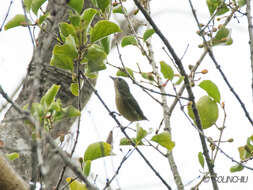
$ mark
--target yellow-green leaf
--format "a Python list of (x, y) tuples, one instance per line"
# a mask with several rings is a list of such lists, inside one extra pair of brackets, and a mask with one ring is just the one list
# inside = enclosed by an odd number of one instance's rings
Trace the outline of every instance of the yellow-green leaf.
[(32, 0), (32, 6), (31, 4), (32, 8), (32, 12), (33, 11), (36, 16), (39, 9), (46, 1), (47, 0)]
[(171, 139), (171, 135), (167, 132), (163, 132), (159, 134), (153, 136), (151, 140), (155, 142), (156, 142), (162, 146), (166, 148), (170, 151), (174, 148), (175, 144)]
[(108, 36), (104, 38), (100, 41), (102, 47), (103, 47), (105, 53), (108, 55), (110, 51), (111, 47), (111, 43), (110, 36)]
[(214, 83), (210, 80), (203, 80), (199, 85), (201, 88), (207, 92), (209, 96), (213, 98), (216, 102), (220, 102), (220, 93), (218, 88), (215, 83)]
[(91, 165), (91, 161), (89, 160), (88, 160), (84, 162), (83, 171), (83, 172), (85, 176), (89, 176), (90, 172)]
[(209, 10), (210, 15), (214, 15), (213, 14), (218, 7), (218, 11), (216, 15), (218, 16), (224, 14), (229, 11), (229, 10), (225, 3), (224, 4), (224, 0), (206, 0), (207, 5)]
[(51, 85), (53, 86), (49, 89), (48, 90), (45, 94), (41, 99), (40, 103), (44, 106), (49, 107), (55, 99), (56, 96), (59, 90), (60, 86), (58, 85)]
[(25, 16), (21, 14), (18, 14), (16, 15), (9, 21), (7, 23), (4, 27), (5, 30), (7, 30), (11, 28), (13, 28), (19, 26), (27, 26), (30, 22), (31, 24), (30, 20), (28, 24)]
[(104, 59), (105, 60), (107, 56), (103, 49), (99, 45), (95, 44), (94, 44), (88, 48), (88, 52), (86, 56), (86, 57), (88, 61), (87, 69), (87, 73), (91, 73), (106, 69), (106, 67), (104, 63)]
[(204, 158), (202, 152), (199, 152), (198, 155), (198, 159), (200, 164), (202, 168), (204, 168), (204, 164), (205, 164)]
[(125, 69), (127, 70), (125, 71), (121, 69), (118, 70), (116, 74), (116, 76), (129, 77), (129, 75), (134, 78), (134, 74), (132, 69), (127, 67)]
[(93, 143), (88, 146), (84, 154), (84, 161), (91, 160), (89, 161), (93, 161), (93, 160), (107, 156), (110, 156), (112, 153), (112, 149), (111, 145), (105, 142), (95, 142), (97, 143)]
[(23, 0), (26, 11), (30, 11), (32, 4), (32, 0), (24, 0), (24, 2)]
[(126, 9), (124, 7), (120, 6), (115, 8), (111, 11), (114, 13), (124, 14), (124, 10), (126, 13)]
[(146, 130), (142, 128), (138, 123), (136, 127), (137, 128), (136, 141), (139, 142), (144, 138), (146, 137), (148, 133), (147, 132)]
[(231, 167), (230, 170), (231, 173), (242, 171), (244, 168), (242, 165), (237, 165), (239, 164), (236, 165)]
[(175, 85), (180, 85), (184, 79), (184, 76), (179, 76), (179, 78), (175, 83)]
[(19, 158), (19, 154), (17, 152), (13, 152), (13, 153), (6, 154), (6, 157), (11, 161), (15, 160), (15, 159)]
[(70, 35), (65, 39), (65, 43), (62, 45), (55, 45), (53, 51), (53, 55), (63, 56), (70, 57), (68, 58), (73, 59), (77, 57), (78, 53), (75, 42), (74, 37), (73, 39), (72, 35)]
[(87, 31), (88, 27), (89, 29), (90, 24), (97, 13), (97, 10), (92, 8), (87, 8), (89, 9), (85, 9), (81, 16), (81, 20), (83, 23)]
[(143, 35), (143, 40), (145, 41), (155, 33), (154, 29), (149, 29), (145, 31)]
[(68, 5), (79, 13), (81, 13), (82, 9), (83, 9), (84, 1), (85, 0), (69, 0), (68, 3)]
[(85, 184), (82, 183), (75, 179), (68, 177), (67, 179), (66, 177), (66, 182), (70, 184), (69, 185), (70, 190), (88, 190)]
[(79, 114), (81, 114), (79, 110), (74, 107), (74, 106), (71, 105), (63, 109), (63, 110), (65, 113), (67, 117), (76, 117), (81, 115)]
[(118, 32), (122, 32), (121, 31), (120, 27), (116, 24), (110, 21), (106, 20), (102, 20), (98, 22), (97, 22), (94, 27), (91, 31), (90, 34), (90, 38), (91, 42), (95, 42), (95, 41), (103, 39), (105, 37)]
[(152, 72), (142, 72), (141, 75), (144, 79), (146, 79), (150, 81), (154, 81), (154, 76)]
[(125, 137), (120, 139), (120, 144), (121, 146), (132, 145), (131, 143), (131, 141), (134, 143), (135, 146), (144, 145), (142, 141), (137, 141), (136, 138), (131, 138), (131, 140), (132, 141), (129, 140), (129, 139)]
[(223, 26), (218, 30), (218, 31), (215, 36), (211, 41), (210, 45), (214, 46), (219, 45), (231, 45), (233, 41), (231, 37), (231, 34), (232, 30), (230, 29), (228, 29)]
[(48, 16), (50, 15), (49, 12), (46, 12), (46, 13), (40, 16), (38, 22), (39, 25), (43, 23)]
[(96, 0), (97, 2), (97, 4), (98, 8), (99, 8), (104, 12), (106, 8), (110, 5), (111, 1), (109, 0)]
[(239, 7), (241, 7), (245, 5), (246, 5), (246, 0), (238, 0), (237, 2)]
[(127, 45), (132, 45), (137, 46), (137, 42), (134, 36), (130, 35), (131, 36), (126, 36), (122, 39), (121, 44), (122, 47), (129, 46)]
[(172, 80), (174, 76), (174, 72), (171, 66), (170, 66), (163, 61), (161, 61), (160, 64), (160, 70), (163, 75), (165, 79)]
[(73, 59), (70, 58), (70, 57), (63, 55), (53, 55), (50, 61), (50, 65), (63, 69), (67, 70), (71, 72), (72, 72), (74, 68), (73, 63)]
[[(200, 118), (203, 130), (204, 129), (206, 129), (212, 126), (217, 121), (219, 114), (217, 103), (208, 96), (202, 96), (198, 101), (196, 104)], [(190, 102), (187, 107), (188, 111), (188, 115), (194, 120), (195, 123), (195, 119), (194, 114), (192, 110), (192, 106)]]
[(79, 94), (79, 87), (78, 83), (71, 83), (70, 89), (72, 94), (75, 96), (78, 96)]
[(64, 37), (66, 37), (70, 35), (73, 35), (71, 36), (76, 37), (76, 31), (73, 25), (65, 22), (63, 22), (59, 24), (59, 28), (61, 33)]

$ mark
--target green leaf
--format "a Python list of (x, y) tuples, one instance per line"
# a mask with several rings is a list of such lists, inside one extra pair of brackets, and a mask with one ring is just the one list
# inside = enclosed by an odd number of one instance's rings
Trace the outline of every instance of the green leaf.
[(137, 46), (137, 42), (134, 36), (130, 35), (131, 36), (127, 36), (123, 37), (122, 41), (121, 42), (121, 46), (124, 47), (130, 45), (132, 45)]
[(68, 5), (79, 13), (81, 13), (82, 9), (83, 9), (84, 1), (85, 0), (69, 0), (68, 3)]
[(66, 182), (70, 184), (69, 185), (70, 190), (88, 190), (85, 184), (82, 183), (75, 179), (68, 177), (67, 179), (66, 177)]
[(114, 33), (121, 32), (121, 30), (118, 25), (110, 21), (104, 20), (100, 20), (102, 21), (97, 22), (92, 30), (91, 30), (90, 34), (90, 38), (91, 42), (95, 42), (104, 38), (105, 37), (110, 35)]
[(143, 40), (145, 41), (155, 33), (154, 29), (149, 29), (145, 31), (143, 35)]
[(64, 45), (55, 45), (53, 51), (53, 55), (64, 56), (66, 56), (72, 59), (76, 58), (78, 56), (78, 52), (76, 46), (74, 38), (70, 35), (65, 39), (65, 41)]
[(246, 0), (238, 0), (238, 2), (237, 2), (239, 7), (241, 7), (245, 5), (246, 5)]
[(158, 143), (159, 144), (164, 147), (168, 149), (168, 151), (170, 151), (174, 148), (175, 144), (171, 139), (171, 135), (167, 132), (163, 132), (159, 134), (153, 136), (151, 140)]
[[(125, 138), (121, 138), (120, 143), (121, 146), (124, 146), (131, 145), (131, 142), (128, 138), (124, 137)], [(136, 145), (135, 146), (139, 145), (137, 146), (141, 145), (144, 145), (142, 141), (137, 141), (136, 138), (131, 138), (132, 142)]]
[[(216, 102), (213, 100), (208, 96), (202, 96), (198, 101), (196, 104), (200, 118), (203, 130), (204, 129), (206, 129), (214, 125), (218, 118), (219, 114), (219, 110)], [(188, 115), (194, 120), (195, 123), (195, 118), (194, 114), (192, 110), (192, 105), (190, 102), (187, 107), (188, 111)]]
[(92, 46), (88, 48), (88, 52), (86, 56), (86, 57), (88, 60), (88, 68), (87, 72), (90, 73), (91, 73), (106, 69), (106, 67), (104, 63), (103, 63), (107, 56), (103, 49), (98, 45), (97, 44), (93, 44)]
[(87, 8), (89, 9), (85, 9), (81, 16), (81, 21), (84, 22), (85, 28), (86, 28), (88, 29), (93, 19), (97, 13), (97, 10), (92, 8)]
[(95, 142), (97, 143), (90, 144), (87, 148), (84, 154), (84, 161), (86, 162), (88, 160), (92, 161), (96, 159), (112, 155), (112, 149), (111, 145), (105, 142)]
[(146, 79), (150, 81), (154, 81), (154, 76), (152, 72), (142, 72), (141, 75), (144, 79)]
[(120, 139), (120, 145), (124, 146), (127, 145), (131, 145), (131, 143), (129, 139), (125, 137), (124, 137)]
[(184, 79), (184, 76), (180, 76), (176, 83), (174, 84), (176, 85), (180, 85)]
[(48, 13), (50, 12), (46, 12), (46, 13), (39, 17), (38, 24), (41, 25), (50, 14)]
[(91, 79), (93, 79), (97, 78), (98, 74), (99, 73), (85, 73), (85, 76)]
[(45, 118), (43, 118), (45, 114), (44, 111), (45, 113), (43, 106), (39, 103), (32, 103), (31, 110), (31, 114), (32, 112), (33, 117), (41, 121), (44, 119)]
[(81, 16), (79, 15), (73, 15), (69, 17), (70, 22), (73, 26), (77, 27), (80, 26), (81, 18)]
[(218, 8), (219, 9), (216, 15), (218, 16), (224, 14), (229, 11), (229, 10), (225, 3), (224, 4), (224, 0), (206, 0), (207, 5), (209, 10), (210, 15), (212, 16), (215, 11)]
[(236, 165), (231, 167), (230, 170), (231, 173), (242, 171), (244, 168), (242, 165), (237, 165), (239, 164)]
[(113, 9), (112, 11), (113, 13), (124, 14), (124, 12), (127, 12), (125, 8), (121, 6), (118, 7)]
[(110, 42), (111, 44), (110, 37), (111, 36), (108, 36), (104, 38), (100, 41), (102, 47), (103, 47), (105, 53), (108, 55), (110, 51), (111, 47), (109, 46), (111, 46)]
[(69, 57), (64, 55), (53, 55), (50, 62), (50, 65), (53, 66), (72, 72), (74, 68), (73, 64), (73, 60)]
[(46, 1), (47, 0), (32, 0), (32, 6), (31, 4), (32, 8), (32, 12), (33, 11), (36, 16), (39, 9)]
[(231, 29), (228, 29), (223, 26), (218, 30), (218, 31), (213, 39), (211, 40), (210, 45), (214, 46), (219, 45), (231, 45), (233, 41), (232, 42), (231, 33)]
[(160, 64), (160, 70), (163, 75), (164, 78), (170, 80), (172, 80), (174, 76), (174, 72), (172, 68), (167, 64), (163, 61), (161, 61)]
[[(129, 77), (129, 75), (134, 78), (134, 74), (132, 69), (127, 67), (126, 68), (125, 67), (126, 71), (122, 69), (119, 69), (116, 74), (116, 76)], [(128, 75), (127, 73), (128, 71)]]
[(23, 0), (26, 11), (30, 11), (30, 10), (32, 6), (32, 0), (24, 0), (24, 2)]
[(56, 99), (58, 100), (53, 102), (52, 103), (49, 107), (48, 111), (51, 112), (62, 112), (62, 105), (60, 99)]
[(239, 154), (240, 156), (241, 161), (242, 160), (246, 159), (247, 155), (247, 151), (245, 150), (244, 146), (239, 146), (241, 147), (238, 147)]
[(204, 158), (202, 152), (199, 152), (198, 155), (198, 160), (202, 168), (204, 168), (204, 164), (205, 164)]
[(88, 159), (85, 163), (84, 161), (83, 171), (84, 175), (88, 177), (90, 173), (91, 163), (90, 159), (89, 161)]
[(203, 81), (198, 85), (202, 88), (202, 89), (206, 91), (208, 95), (214, 99), (215, 101), (219, 103), (220, 101), (220, 93), (218, 87), (210, 80), (205, 80)]
[(6, 157), (11, 161), (15, 160), (15, 159), (19, 158), (19, 154), (17, 152), (13, 152), (13, 153), (6, 154)]
[(144, 138), (146, 137), (148, 133), (147, 132), (146, 130), (139, 126), (139, 124), (137, 124), (137, 128), (136, 141), (139, 142)]
[(78, 83), (71, 83), (70, 89), (72, 94), (75, 96), (78, 96), (79, 94), (79, 87)]
[(62, 110), (64, 111), (66, 116), (69, 117), (77, 117), (81, 115), (80, 111), (73, 106), (71, 105), (67, 107)]
[(76, 31), (73, 25), (65, 22), (61, 22), (59, 25), (60, 33), (65, 37), (69, 37), (67, 36), (72, 35), (74, 37), (78, 36), (76, 35)]
[(111, 1), (109, 0), (96, 0), (97, 2), (97, 4), (98, 8), (99, 8), (104, 12), (106, 8), (110, 5)]
[(60, 86), (58, 85), (51, 85), (53, 86), (49, 89), (48, 90), (45, 94), (41, 99), (40, 103), (47, 108), (48, 107), (50, 106), (55, 99), (56, 96), (59, 90)]
[(7, 23), (4, 27), (5, 30), (7, 30), (11, 28), (13, 28), (19, 26), (26, 26), (31, 23), (30, 20), (28, 24), (25, 16), (21, 14), (18, 14), (16, 15), (9, 21)]

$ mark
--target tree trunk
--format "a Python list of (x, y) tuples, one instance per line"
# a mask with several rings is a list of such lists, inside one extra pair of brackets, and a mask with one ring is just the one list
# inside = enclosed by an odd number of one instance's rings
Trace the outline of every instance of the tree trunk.
[[(49, 11), (51, 16), (50, 20), (47, 24), (45, 30), (40, 32), (36, 42), (36, 48), (34, 49), (33, 56), (28, 68), (25, 82), (19, 95), (15, 102), (22, 107), (27, 104), (29, 104), (32, 96), (32, 100), (38, 102), (45, 92), (50, 88), (52, 84), (57, 84), (61, 86), (60, 90), (57, 97), (61, 99), (64, 107), (70, 105), (77, 107), (77, 98), (72, 95), (69, 88), (72, 78), (71, 74), (65, 71), (49, 65), (54, 45), (55, 45), (58, 32), (58, 24), (63, 21), (67, 20), (69, 9), (67, 5), (58, 3), (54, 0), (49, 0), (48, 2), (47, 11)], [(32, 167), (31, 151), (21, 151), (25, 149), (31, 149), (31, 130), (24, 124), (23, 120), (18, 120), (14, 122), (6, 122), (0, 124), (0, 139), (5, 144), (3, 145), (11, 148), (21, 150), (20, 157), (14, 161), (10, 162), (16, 171), (28, 184), (31, 179)], [(53, 186), (56, 185), (60, 171), (63, 166), (63, 163), (58, 156), (50, 156), (46, 162), (48, 169), (45, 181), (47, 186), (46, 189), (53, 189)], [(74, 121), (74, 119), (69, 119), (59, 123), (51, 130), (51, 135), (55, 138), (68, 132)], [(88, 101), (93, 91), (84, 83), (81, 95), (82, 109)], [(19, 114), (12, 106), (7, 112), (3, 120), (9, 120), (11, 119), (20, 118)], [(39, 77), (40, 83), (36, 87), (34, 81), (35, 77)], [(85, 7), (91, 7), (90, 1), (85, 0)], [(90, 80), (95, 86), (96, 80)], [(35, 75), (37, 71), (39, 71), (39, 75)], [(0, 182), (3, 180), (0, 176)]]

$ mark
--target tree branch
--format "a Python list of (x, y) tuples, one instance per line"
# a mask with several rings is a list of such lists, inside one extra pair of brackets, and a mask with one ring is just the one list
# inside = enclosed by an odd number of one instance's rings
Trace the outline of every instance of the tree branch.
[[(186, 73), (182, 63), (180, 59), (177, 55), (165, 36), (162, 34), (160, 30), (154, 22), (152, 18), (149, 16), (145, 10), (138, 1), (139, 0), (133, 0), (144, 16), (149, 23), (163, 42), (175, 61), (180, 71), (180, 75), (184, 76), (184, 81), (189, 97), (192, 102), (192, 108), (196, 121), (197, 126), (203, 133), (203, 131), (198, 111), (196, 107), (195, 98), (191, 88), (188, 76)], [(207, 145), (205, 139), (205, 138), (200, 132), (199, 134), (203, 150), (211, 177), (212, 182), (214, 190), (218, 190), (218, 186), (216, 181), (215, 174), (213, 168), (214, 167), (211, 161), (208, 151)]]

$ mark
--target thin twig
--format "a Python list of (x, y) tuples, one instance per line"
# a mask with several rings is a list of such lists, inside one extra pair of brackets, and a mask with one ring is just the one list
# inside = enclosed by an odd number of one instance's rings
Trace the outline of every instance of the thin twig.
[[(126, 69), (126, 73), (127, 73), (129, 78), (132, 80), (133, 84), (137, 85), (138, 86), (144, 90), (150, 91), (150, 92), (161, 95), (166, 96), (172, 97), (179, 98), (186, 100), (190, 100), (189, 98), (185, 97), (179, 97), (176, 95), (171, 94), (162, 92), (159, 92), (152, 89), (146, 87), (142, 85), (135, 81), (127, 71)], [(126, 68), (122, 59), (122, 56), (119, 50), (119, 48), (116, 42), (116, 45), (120, 61), (124, 69)]]
[(35, 44), (32, 32), (29, 24), (29, 20), (27, 16), (26, 9), (25, 11), (25, 6), (23, 0), (21, 0), (22, 5), (25, 18), (26, 18), (27, 25), (30, 37), (32, 42), (33, 48), (35, 48)]
[(94, 187), (83, 174), (81, 170), (80, 171), (79, 167), (75, 166), (65, 152), (64, 152), (57, 146), (52, 138), (49, 134), (45, 134), (47, 140), (50, 145), (51, 145), (54, 150), (55, 148), (55, 152), (60, 155), (60, 156), (64, 162), (78, 177), (85, 183), (87, 188), (90, 190), (98, 190), (97, 187)]
[(89, 86), (93, 91), (96, 96), (97, 96), (99, 100), (103, 105), (110, 115), (114, 120), (117, 124), (121, 131), (129, 141), (132, 146), (135, 147), (136, 150), (143, 159), (145, 162), (155, 174), (162, 182), (167, 188), (167, 189), (171, 190), (171, 188), (168, 184), (161, 176), (144, 155), (136, 145), (125, 131), (125, 129), (121, 124), (114, 114), (113, 113), (105, 103), (104, 101), (98, 93), (98, 92), (92, 85), (86, 77), (81, 71), (80, 73), (81, 75), (84, 80), (86, 80)]
[[(209, 46), (207, 40), (206, 40), (204, 35), (202, 33), (201, 36), (204, 42), (206, 48), (208, 52), (210, 57), (215, 65), (217, 69), (221, 75), (226, 84), (241, 106), (244, 112), (246, 117), (253, 127), (253, 121), (248, 111), (245, 106), (245, 105), (242, 101), (238, 94), (237, 94), (232, 86), (228, 80), (226, 76), (222, 70), (221, 67), (217, 61), (213, 53), (213, 52)], [(197, 24), (199, 28), (200, 29), (201, 29), (199, 21), (192, 3), (191, 0), (188, 0), (189, 3), (192, 10), (193, 15)], [(239, 7), (235, 7), (233, 11), (235, 12), (238, 8)], [(232, 19), (232, 16), (231, 17)]]
[(0, 32), (2, 31), (2, 27), (3, 28), (9, 14), (11, 7), (13, 3), (13, 0), (11, 0), (6, 14), (2, 24), (0, 28)]
[[(14, 97), (22, 86), (24, 82), (24, 79), (21, 80), (21, 81), (15, 89), (14, 91), (10, 96), (11, 99), (15, 98)], [(0, 109), (0, 114), (3, 110), (4, 109), (7, 107), (8, 103), (8, 102), (7, 102), (1, 106)]]
[(115, 173), (112, 178), (108, 181), (107, 182), (104, 188), (103, 189), (103, 190), (107, 190), (105, 189), (108, 188), (117, 175), (118, 175), (121, 168), (123, 164), (130, 156), (134, 151), (135, 149), (131, 150), (129, 150), (125, 156), (124, 156), (117, 169), (115, 172)]
[(250, 53), (251, 68), (252, 74), (252, 82), (251, 86), (252, 90), (252, 96), (253, 94), (253, 27), (252, 20), (251, 5), (251, 0), (246, 0), (246, 9), (248, 24), (249, 41)]
[[(162, 34), (160, 30), (154, 22), (153, 20), (141, 5), (138, 0), (133, 0), (146, 19), (153, 28), (157, 34), (163, 42), (175, 61), (179, 69), (182, 76), (184, 76), (184, 80), (189, 97), (192, 102), (192, 108), (196, 121), (197, 127), (202, 131), (203, 131), (198, 111), (196, 107), (195, 98), (191, 88), (189, 79), (186, 73), (182, 63), (180, 59), (175, 52), (171, 45), (168, 41), (166, 37)], [(215, 173), (213, 167), (214, 167), (211, 161), (208, 151), (207, 145), (205, 139), (203, 135), (199, 133), (200, 138), (203, 150), (207, 163), (209, 171), (211, 175), (212, 182), (214, 190), (217, 190), (218, 188), (217, 182), (215, 177)]]

